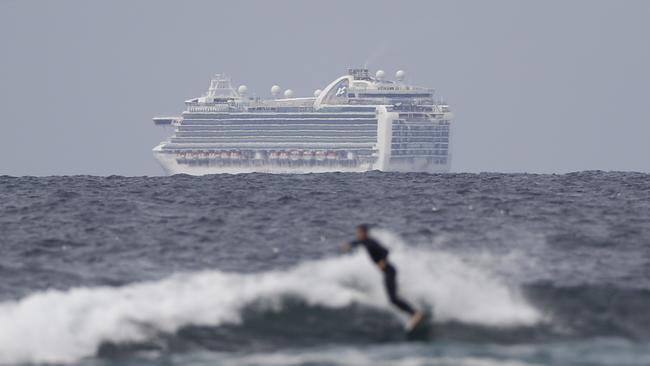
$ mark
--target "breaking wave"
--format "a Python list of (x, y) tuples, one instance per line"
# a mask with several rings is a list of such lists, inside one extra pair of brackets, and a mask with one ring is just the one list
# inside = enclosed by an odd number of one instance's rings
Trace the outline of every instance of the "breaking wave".
[[(401, 315), (387, 303), (379, 271), (373, 268), (365, 253), (359, 253), (305, 262), (287, 270), (248, 274), (223, 272), (218, 270), (179, 274), (157, 281), (130, 284), (122, 287), (75, 288), (65, 291), (47, 291), (35, 293), (20, 300), (0, 303), (0, 364), (53, 362), (72, 362), (101, 353), (110, 353), (121, 345), (151, 344), (172, 337), (177, 345), (194, 337), (227, 343), (229, 339), (252, 339), (245, 332), (265, 330), (274, 333), (274, 339), (285, 337), (306, 340), (310, 338), (329, 337), (328, 341), (338, 342), (337, 336), (370, 340), (392, 340), (393, 334), (401, 334)], [(468, 265), (458, 258), (443, 252), (406, 247), (388, 232), (378, 232), (378, 236), (391, 248), (391, 259), (399, 270), (400, 291), (402, 295), (430, 312), (437, 323), (450, 323), (503, 328), (533, 326), (541, 321), (541, 314), (522, 297), (518, 290), (504, 285), (485, 271)], [(277, 315), (269, 321), (268, 314)]]

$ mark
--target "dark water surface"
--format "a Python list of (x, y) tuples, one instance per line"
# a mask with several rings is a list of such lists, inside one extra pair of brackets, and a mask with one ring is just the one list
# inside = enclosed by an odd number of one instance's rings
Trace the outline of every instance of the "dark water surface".
[[(0, 364), (158, 365), (650, 365), (650, 174), (586, 172), (558, 175), (502, 174), (399, 174), (372, 172), (363, 174), (268, 175), (264, 174), (155, 177), (0, 177)], [(413, 341), (407, 341), (403, 330), (404, 318), (387, 304), (379, 275), (363, 253), (342, 256), (338, 245), (351, 236), (354, 226), (362, 221), (379, 225), (373, 234), (391, 248), (391, 257), (398, 268), (402, 295), (433, 314), (433, 322)]]

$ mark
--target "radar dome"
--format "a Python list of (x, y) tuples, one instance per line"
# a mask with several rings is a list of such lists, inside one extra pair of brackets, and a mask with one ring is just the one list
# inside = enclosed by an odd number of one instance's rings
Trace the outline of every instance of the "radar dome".
[(271, 94), (275, 97), (277, 97), (280, 93), (281, 90), (280, 86), (276, 85), (273, 85), (271, 89)]
[(246, 94), (248, 91), (248, 89), (246, 85), (240, 85), (238, 88), (238, 93), (244, 95), (242, 94)]
[(375, 75), (376, 79), (381, 81), (382, 80), (383, 80), (385, 76), (385, 72), (382, 70), (377, 70), (376, 74)]
[(405, 77), (406, 72), (402, 70), (398, 70), (395, 75), (395, 76), (398, 81), (402, 81)]
[(315, 96), (313, 97), (318, 97), (321, 93), (322, 91), (320, 89), (316, 89), (313, 94)]
[(287, 98), (292, 98), (294, 94), (293, 90), (289, 89), (287, 89), (284, 93), (284, 97)]

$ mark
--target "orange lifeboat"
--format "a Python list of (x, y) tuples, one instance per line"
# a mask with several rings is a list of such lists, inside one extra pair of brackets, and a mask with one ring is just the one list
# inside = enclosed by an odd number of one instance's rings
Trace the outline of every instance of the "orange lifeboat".
[(301, 159), (301, 152), (297, 150), (293, 150), (292, 152), (291, 150), (290, 158), (292, 161), (296, 161)]
[(323, 151), (316, 151), (315, 156), (316, 160), (320, 161), (324, 161), (326, 158), (326, 153)]
[(314, 152), (310, 151), (304, 151), (302, 156), (303, 160), (310, 161), (314, 159), (315, 157), (315, 156)]

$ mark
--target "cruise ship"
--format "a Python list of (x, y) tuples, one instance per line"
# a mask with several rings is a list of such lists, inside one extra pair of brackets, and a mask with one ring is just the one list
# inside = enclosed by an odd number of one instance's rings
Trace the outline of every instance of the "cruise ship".
[(263, 172), (272, 173), (361, 172), (372, 170), (410, 172), (448, 172), (451, 164), (450, 135), (453, 115), (448, 105), (434, 95), (433, 89), (409, 85), (402, 70), (396, 71), (394, 80), (388, 80), (381, 69), (372, 74), (365, 68), (353, 68), (322, 89), (316, 89), (311, 97), (295, 97), (292, 89), (282, 90), (277, 84), (271, 87), (271, 97), (266, 99), (250, 95), (247, 85), (240, 85), (235, 89), (229, 77), (219, 73), (213, 78), (206, 95), (185, 101), (185, 109), (179, 117), (154, 117), (155, 125), (171, 126), (174, 134), (153, 149), (153, 154), (167, 174), (201, 174)]

